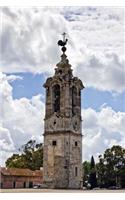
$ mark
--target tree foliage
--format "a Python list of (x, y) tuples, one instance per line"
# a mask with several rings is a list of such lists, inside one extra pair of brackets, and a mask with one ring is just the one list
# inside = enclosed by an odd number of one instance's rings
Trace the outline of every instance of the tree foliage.
[(98, 182), (99, 186), (104, 187), (116, 186), (125, 187), (125, 149), (118, 145), (116, 145), (111, 148), (107, 149), (106, 150), (103, 155), (100, 155), (99, 158), (99, 164), (98, 162), (96, 166), (97, 168), (98, 178)]
[(37, 144), (35, 140), (31, 140), (26, 143), (27, 144), (22, 145), (20, 149), (21, 153), (19, 154), (14, 154), (9, 158), (7, 159), (5, 163), (6, 163), (6, 167), (11, 168), (28, 168), (32, 170), (36, 170), (43, 166), (43, 145), (42, 143), (38, 144)]
[(88, 182), (90, 171), (90, 162), (86, 161), (84, 161), (83, 164), (83, 185), (86, 186)]
[(86, 161), (83, 163), (83, 185), (88, 187), (88, 186), (92, 189), (96, 187), (97, 186), (96, 171), (96, 167), (94, 159), (94, 158), (92, 155), (91, 160), (90, 162)]
[(125, 149), (118, 145), (116, 145), (111, 148), (106, 149), (104, 153), (105, 154), (100, 155), (99, 157), (99, 161), (96, 165), (93, 157), (92, 155), (91, 162), (85, 161), (83, 164), (83, 185), (86, 186), (90, 183), (91, 187), (91, 189), (97, 186), (97, 185), (100, 187), (104, 187), (109, 188), (107, 187), (114, 186), (124, 188), (125, 188)]
[(97, 188), (97, 183), (96, 172), (96, 168), (95, 163), (93, 155), (91, 158), (90, 167), (89, 181), (89, 182), (91, 186), (91, 189), (95, 188), (96, 186)]

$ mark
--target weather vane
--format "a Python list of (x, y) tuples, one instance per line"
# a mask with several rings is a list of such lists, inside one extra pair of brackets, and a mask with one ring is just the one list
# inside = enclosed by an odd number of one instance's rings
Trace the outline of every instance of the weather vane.
[(68, 39), (66, 37), (66, 33), (65, 32), (61, 35), (63, 35), (63, 40), (59, 40), (58, 43), (59, 46), (62, 46), (62, 50), (64, 54), (66, 50), (65, 44), (66, 46)]

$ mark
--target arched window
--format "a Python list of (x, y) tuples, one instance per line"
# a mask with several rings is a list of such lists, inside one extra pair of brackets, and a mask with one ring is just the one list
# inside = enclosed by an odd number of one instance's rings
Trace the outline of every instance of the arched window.
[(54, 84), (53, 91), (53, 111), (55, 112), (59, 112), (60, 110), (60, 87), (57, 83), (55, 86)]
[(78, 169), (79, 168), (75, 167), (75, 175), (77, 178), (78, 174)]
[(77, 110), (75, 108), (77, 104), (77, 89), (74, 85), (72, 88), (72, 114), (75, 115), (76, 114), (75, 110)]

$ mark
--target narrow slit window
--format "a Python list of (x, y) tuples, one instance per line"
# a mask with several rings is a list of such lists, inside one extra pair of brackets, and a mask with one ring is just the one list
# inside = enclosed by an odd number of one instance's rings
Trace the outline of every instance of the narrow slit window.
[(78, 142), (76, 140), (75, 142), (75, 146), (78, 146)]
[(55, 146), (57, 145), (57, 141), (55, 139), (53, 142), (52, 140), (52, 145)]
[(75, 167), (75, 175), (77, 178), (78, 174), (78, 169), (79, 168)]

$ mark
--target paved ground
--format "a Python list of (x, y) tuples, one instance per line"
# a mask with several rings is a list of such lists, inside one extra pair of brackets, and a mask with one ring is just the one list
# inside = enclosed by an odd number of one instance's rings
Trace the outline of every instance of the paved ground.
[(1, 190), (0, 191), (0, 192), (5, 193), (125, 193), (125, 190), (108, 190), (104, 189), (96, 190), (63, 190), (59, 189), (61, 190), (55, 189), (3, 189)]

